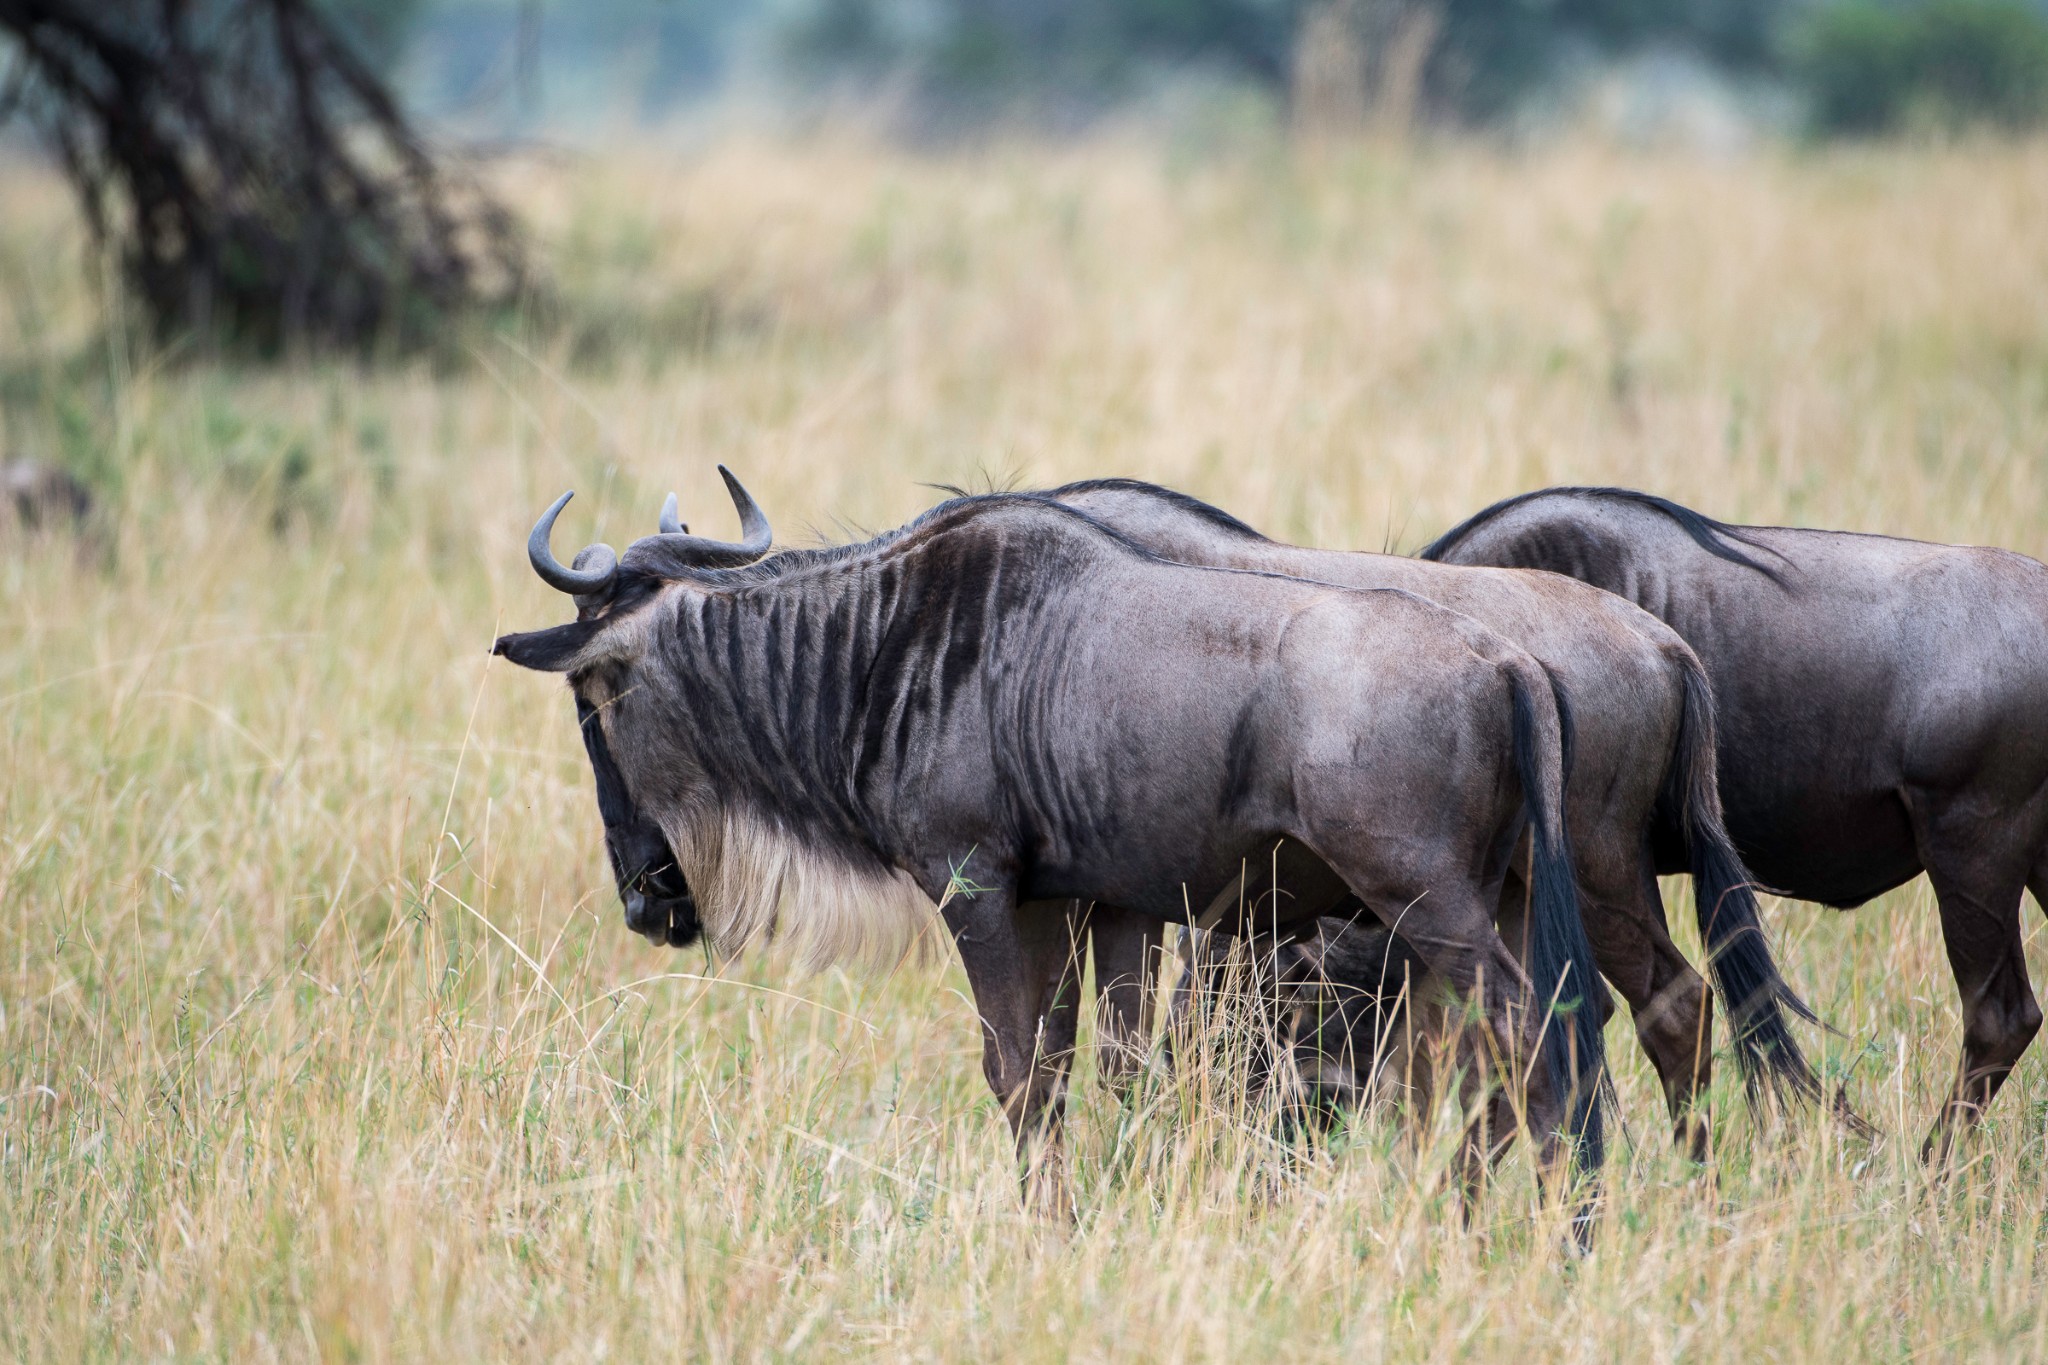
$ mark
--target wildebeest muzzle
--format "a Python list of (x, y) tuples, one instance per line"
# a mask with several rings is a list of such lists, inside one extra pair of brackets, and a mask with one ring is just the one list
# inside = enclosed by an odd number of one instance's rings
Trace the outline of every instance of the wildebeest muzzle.
[(621, 896), (627, 928), (656, 944), (681, 948), (695, 943), (701, 935), (702, 927), (695, 900), (673, 862), (665, 858), (657, 870), (621, 879)]

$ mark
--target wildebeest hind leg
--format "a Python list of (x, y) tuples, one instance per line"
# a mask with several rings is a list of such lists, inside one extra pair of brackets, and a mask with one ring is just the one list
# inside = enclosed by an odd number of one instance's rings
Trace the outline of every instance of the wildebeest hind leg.
[[(1626, 840), (1582, 838), (1578, 856), (1584, 923), (1602, 975), (1628, 1002), (1639, 1044), (1657, 1072), (1672, 1118), (1675, 1143), (1697, 1162), (1707, 1160), (1709, 1124), (1696, 1104), (1711, 1078), (1713, 996), (1705, 981), (1671, 939), (1649, 850), (1630, 847)], [(1500, 923), (1503, 937), (1525, 963), (1527, 881), (1521, 876), (1527, 841), (1503, 887)], [(1603, 1021), (1611, 1010), (1611, 999), (1600, 1001)]]
[(1585, 924), (1601, 971), (1629, 1004), (1638, 1041), (1658, 1074), (1672, 1119), (1675, 1142), (1695, 1161), (1705, 1161), (1708, 1154), (1708, 1123), (1697, 1102), (1711, 1078), (1713, 997), (1705, 981), (1670, 938), (1653, 867), (1645, 849), (1626, 870), (1612, 868), (1599, 877), (1585, 876)]
[[(1564, 1103), (1551, 1084), (1547, 1067), (1531, 1065), (1537, 1039), (1530, 1014), (1527, 978), (1493, 924), (1493, 908), (1472, 888), (1443, 885), (1404, 908), (1374, 905), (1375, 914), (1397, 930), (1456, 999), (1477, 1002), (1486, 1026), (1461, 1028), (1457, 1062), (1464, 1072), (1468, 1111), (1476, 1111), (1473, 1127), (1468, 1131), (1464, 1158), (1467, 1188), (1471, 1188), (1487, 1163), (1499, 1156), (1517, 1129), (1513, 1101), (1499, 1078), (1521, 1074), (1528, 1076), (1528, 1120), (1533, 1132), (1554, 1136), (1563, 1125)], [(1541, 1158), (1546, 1167), (1557, 1160), (1555, 1136), (1546, 1138)], [(1331, 864), (1342, 874), (1344, 866), (1333, 857)]]
[(1067, 901), (1018, 904), (1003, 890), (981, 890), (971, 899), (955, 898), (945, 907), (944, 916), (960, 952), (983, 1030), (983, 1073), (1013, 1128), (1026, 1202), (1059, 1217), (1072, 1218), (1072, 1206), (1065, 1178), (1061, 1134), (1066, 1086), (1079, 1018), (1080, 956)]
[(2028, 854), (2007, 853), (1980, 825), (1951, 832), (1939, 811), (1925, 815), (1916, 803), (1911, 803), (1923, 861), (1937, 896), (1945, 945), (1960, 997), (1963, 1020), (1962, 1053), (1953, 1087), (1923, 1146), (1923, 1158), (1947, 1159), (1958, 1127), (1978, 1120), (2040, 1028), (2043, 1017), (2027, 977), (2019, 923), (2020, 900), (2027, 877)]

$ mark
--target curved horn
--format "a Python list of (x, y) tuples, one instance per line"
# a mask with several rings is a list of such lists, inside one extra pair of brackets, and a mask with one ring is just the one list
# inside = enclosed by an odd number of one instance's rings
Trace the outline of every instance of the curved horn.
[(625, 563), (634, 568), (659, 575), (694, 568), (735, 567), (752, 563), (767, 553), (772, 544), (772, 529), (757, 503), (724, 465), (718, 466), (741, 522), (742, 540), (735, 542), (724, 542), (678, 530), (666, 530), (667, 524), (674, 520), (667, 505), (664, 509), (664, 533), (636, 541), (626, 552)]
[(617, 557), (606, 545), (588, 546), (585, 554), (592, 550), (603, 552), (592, 556), (593, 566), (586, 569), (574, 569), (563, 566), (553, 556), (550, 544), (551, 531), (559, 514), (573, 496), (573, 490), (564, 493), (543, 513), (530, 534), (528, 542), (529, 559), (537, 575), (550, 586), (564, 592), (581, 596), (600, 593), (609, 587), (617, 573)]
[(677, 495), (670, 491), (662, 507), (658, 525), (660, 534), (688, 534), (688, 525), (679, 520)]

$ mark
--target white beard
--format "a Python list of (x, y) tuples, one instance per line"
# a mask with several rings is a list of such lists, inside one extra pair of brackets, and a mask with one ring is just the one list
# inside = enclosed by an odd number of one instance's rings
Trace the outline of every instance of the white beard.
[(696, 904), (707, 942), (715, 956), (725, 960), (756, 944), (774, 945), (806, 972), (841, 963), (887, 973), (909, 960), (925, 961), (941, 952), (941, 924), (933, 903), (907, 875), (894, 869), (863, 868), (807, 846), (774, 825), (746, 812), (728, 810), (679, 824), (665, 831)]

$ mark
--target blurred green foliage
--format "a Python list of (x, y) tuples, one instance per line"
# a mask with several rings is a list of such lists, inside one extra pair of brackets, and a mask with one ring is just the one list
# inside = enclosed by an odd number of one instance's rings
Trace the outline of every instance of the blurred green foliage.
[(387, 70), (402, 54), (423, 8), (423, 0), (322, 0), (321, 6), (356, 45), (359, 53), (377, 69)]
[(1821, 134), (1867, 134), (1968, 125), (2027, 127), (2048, 119), (2048, 0), (319, 0), (379, 69), (396, 70), (414, 38), (433, 53), (425, 71), (433, 105), (471, 111), (508, 96), (515, 32), (530, 19), (561, 105), (631, 89), (627, 105), (650, 117), (715, 92), (734, 68), (763, 55), (802, 92), (855, 93), (866, 86), (908, 95), (910, 112), (936, 129), (1020, 114), (1054, 124), (1081, 120), (1147, 91), (1161, 73), (1195, 70), (1254, 91), (1289, 92), (1305, 22), (1315, 10), (1344, 11), (1357, 31), (1368, 67), (1402, 19), (1427, 11), (1433, 21), (1414, 112), (1441, 123), (1496, 124), (1576, 70), (1645, 49), (1686, 52), (1744, 81), (1760, 79), (1799, 99)]
[[(810, 71), (855, 75), (883, 71), (908, 76), (919, 94), (953, 105), (1008, 105), (1022, 98), (1113, 99), (1157, 68), (1196, 66), (1274, 86), (1286, 84), (1302, 19), (1329, 0), (815, 0), (797, 9), (783, 26), (784, 50)], [(1481, 121), (1506, 113), (1570, 59), (1658, 43), (1686, 47), (1724, 64), (1747, 68), (1769, 62), (1784, 0), (1447, 0), (1430, 6), (1440, 23), (1423, 74), (1423, 96), (1432, 113)], [(1422, 6), (1397, 0), (1340, 0), (1367, 38)]]
[(1791, 43), (1791, 69), (1810, 98), (1815, 127), (1828, 133), (1877, 134), (1908, 128), (1947, 128), (1986, 124), (2013, 129), (2035, 125), (2048, 118), (2048, 16), (2018, 0), (1928, 0), (1908, 6), (1865, 0), (1840, 0), (1810, 15)]
[(1401, 16), (1427, 6), (1437, 20), (1421, 83), (1423, 114), (1481, 124), (1507, 115), (1572, 65), (1650, 47), (1689, 51), (1736, 76), (1774, 78), (1805, 99), (1821, 132), (1882, 132), (1918, 123), (2023, 126), (2040, 121), (2048, 104), (2048, 12), (2027, 0), (1446, 0), (810, 0), (790, 12), (782, 27), (785, 53), (807, 72), (859, 77), (887, 73), (945, 112), (1114, 101), (1158, 69), (1196, 66), (1283, 90), (1288, 82), (1296, 39), (1312, 9), (1347, 9), (1367, 53)]

